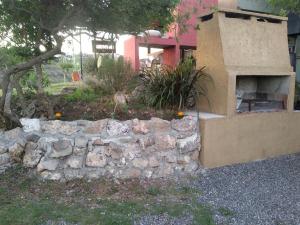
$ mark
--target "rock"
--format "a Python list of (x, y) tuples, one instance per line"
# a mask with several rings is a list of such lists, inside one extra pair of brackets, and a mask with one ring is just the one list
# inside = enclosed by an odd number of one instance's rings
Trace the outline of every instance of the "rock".
[(120, 145), (116, 143), (112, 142), (111, 142), (109, 146), (109, 149), (107, 153), (107, 156), (109, 156), (113, 159), (115, 160), (119, 160), (122, 156), (123, 151), (123, 147)]
[(176, 145), (178, 149), (181, 153), (185, 153), (197, 150), (200, 150), (200, 139), (197, 133), (195, 133), (195, 134), (191, 136), (184, 139), (178, 139)]
[(30, 142), (26, 144), (25, 148), (25, 152), (23, 160), (23, 165), (28, 168), (33, 168), (37, 166), (41, 159), (43, 155), (43, 153), (40, 149), (36, 148), (39, 146), (36, 143)]
[(190, 157), (191, 156), (180, 156), (177, 161), (178, 164), (189, 164), (191, 160)]
[(58, 140), (60, 141), (53, 142), (52, 145), (52, 151), (49, 156), (53, 158), (58, 158), (67, 156), (72, 154), (73, 149), (70, 141), (68, 140)]
[(23, 145), (24, 146), (26, 144), (24, 140), (24, 136), (23, 131), (21, 128), (16, 128), (12, 130), (10, 130), (5, 132), (3, 136), (5, 137), (5, 139), (16, 142), (17, 143), (19, 143)]
[(10, 163), (10, 155), (7, 153), (3, 153), (5, 154), (0, 154), (0, 166), (5, 165), (9, 163)]
[(185, 172), (191, 174), (191, 173), (196, 171), (197, 169), (198, 171), (199, 165), (197, 162), (191, 162), (185, 166)]
[(169, 132), (171, 127), (170, 124), (170, 122), (159, 118), (154, 118), (156, 117), (150, 119), (152, 120), (148, 121), (147, 122), (148, 126), (150, 127), (152, 131), (156, 133), (159, 132)]
[(77, 156), (82, 156), (86, 154), (87, 150), (86, 148), (82, 148), (74, 147), (73, 152), (74, 155)]
[(195, 161), (199, 161), (199, 150), (194, 151), (191, 155), (191, 159)]
[(81, 170), (67, 169), (65, 169), (64, 172), (64, 176), (66, 180), (82, 179), (85, 177), (85, 171)]
[(155, 146), (158, 151), (165, 151), (170, 150), (176, 148), (176, 138), (172, 136), (167, 134), (163, 135), (158, 135), (158, 133), (155, 137)]
[(9, 148), (9, 154), (12, 161), (17, 162), (22, 162), (23, 157), (24, 153), (24, 147), (17, 143), (16, 143), (10, 147)]
[(139, 143), (142, 149), (144, 150), (148, 147), (153, 146), (155, 143), (154, 137), (152, 136), (147, 136), (143, 137), (139, 139), (138, 140)]
[(135, 134), (147, 134), (151, 131), (148, 128), (148, 127), (145, 121), (137, 120), (139, 119), (135, 119), (131, 122), (133, 122), (133, 126), (132, 129)]
[(171, 154), (168, 154), (166, 157), (166, 161), (169, 163), (173, 163), (177, 162), (177, 158), (176, 155), (174, 155), (171, 151)]
[(74, 169), (79, 169), (83, 167), (83, 156), (70, 156), (66, 161), (66, 166)]
[(77, 136), (79, 137), (75, 137), (75, 147), (84, 148), (86, 148), (88, 143), (88, 138), (84, 136)]
[(39, 135), (35, 134), (30, 134), (26, 136), (26, 140), (27, 142), (31, 142), (38, 143), (38, 142), (41, 137)]
[(57, 168), (59, 164), (59, 160), (55, 159), (49, 159), (43, 158), (40, 162), (37, 167), (37, 171), (40, 172), (47, 170), (50, 171), (55, 171)]
[(41, 128), (40, 121), (39, 119), (33, 119), (24, 118), (20, 119), (20, 122), (23, 127), (24, 132), (28, 133), (31, 132), (38, 131), (36, 132), (40, 131)]
[(8, 152), (8, 146), (4, 143), (3, 142), (5, 141), (1, 140), (0, 141), (0, 154), (3, 154)]
[(149, 179), (152, 177), (153, 173), (153, 171), (149, 170), (145, 170), (144, 172), (143, 170), (143, 175), (142, 176)]
[(105, 154), (107, 150), (106, 147), (98, 147), (93, 150), (93, 151), (88, 153), (86, 159), (86, 166), (91, 167), (105, 167), (107, 165), (107, 161), (106, 156)]
[(171, 125), (172, 129), (173, 129), (180, 132), (184, 132), (195, 131), (197, 126), (197, 120), (194, 118), (190, 116), (187, 116), (182, 119), (172, 120)]
[(117, 136), (126, 135), (130, 132), (130, 128), (129, 127), (126, 123), (122, 122), (124, 123), (115, 120), (111, 120), (108, 122), (107, 129), (107, 134), (110, 136)]
[(141, 171), (138, 169), (134, 168), (130, 168), (125, 170), (124, 170), (121, 176), (121, 178), (125, 179), (134, 178), (139, 178), (141, 175)]
[(153, 168), (156, 167), (158, 167), (160, 164), (156, 157), (153, 156), (149, 158), (149, 166)]
[(58, 181), (62, 179), (63, 177), (61, 173), (55, 172), (43, 171), (45, 172), (43, 172), (40, 174), (43, 179), (46, 180)]
[(148, 166), (148, 160), (144, 159), (137, 158), (132, 161), (134, 167), (136, 167), (142, 169)]
[(106, 172), (106, 170), (105, 169), (97, 168), (98, 169), (92, 168), (85, 168), (85, 171), (87, 179), (92, 179), (90, 180), (97, 179), (98, 179), (105, 176)]
[(127, 105), (126, 95), (121, 92), (116, 92), (114, 96), (114, 101), (116, 105), (123, 106)]
[(102, 120), (96, 121), (92, 123), (87, 127), (85, 128), (84, 133), (91, 134), (99, 134), (106, 128), (108, 121), (108, 119), (106, 119)]
[(95, 146), (101, 146), (105, 145), (105, 144), (101, 138), (94, 138), (96, 139), (92, 139), (92, 145)]
[(80, 128), (78, 127), (76, 122), (66, 122), (57, 120), (55, 121), (42, 121), (41, 124), (41, 129), (44, 133), (51, 134), (56, 134), (58, 133), (69, 136), (73, 134), (74, 134), (80, 130)]
[(167, 177), (173, 174), (174, 173), (174, 169), (170, 164), (167, 164), (163, 165), (163, 166), (159, 168), (159, 171), (157, 176), (160, 177)]

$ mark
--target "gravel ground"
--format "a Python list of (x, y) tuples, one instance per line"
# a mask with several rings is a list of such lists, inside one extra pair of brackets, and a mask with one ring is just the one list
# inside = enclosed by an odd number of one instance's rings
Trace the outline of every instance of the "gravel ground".
[(201, 190), (203, 194), (198, 200), (202, 203), (210, 205), (215, 214), (214, 217), (216, 225), (296, 225), (300, 225), (300, 154), (282, 157), (250, 163), (207, 170), (198, 178), (193, 181), (193, 185)]

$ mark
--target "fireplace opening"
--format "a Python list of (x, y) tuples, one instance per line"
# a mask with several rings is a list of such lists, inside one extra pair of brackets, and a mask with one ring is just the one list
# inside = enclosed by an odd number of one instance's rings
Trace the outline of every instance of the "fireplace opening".
[(237, 76), (236, 85), (236, 110), (238, 113), (255, 112), (269, 112), (287, 110), (287, 101), (289, 92), (290, 76), (266, 76), (256, 75), (250, 76)]

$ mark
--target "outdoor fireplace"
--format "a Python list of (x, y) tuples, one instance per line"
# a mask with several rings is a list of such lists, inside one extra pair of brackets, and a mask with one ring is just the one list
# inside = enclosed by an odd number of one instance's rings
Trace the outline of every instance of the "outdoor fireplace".
[(286, 110), (287, 108), (287, 102), (289, 91), (290, 76), (251, 76), (237, 76), (236, 85), (236, 109), (238, 113), (251, 112), (266, 112)]

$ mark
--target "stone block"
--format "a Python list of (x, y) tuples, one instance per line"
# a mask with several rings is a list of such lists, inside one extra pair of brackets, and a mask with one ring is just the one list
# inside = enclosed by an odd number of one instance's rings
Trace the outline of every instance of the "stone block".
[(107, 130), (106, 130), (108, 135), (111, 136), (119, 136), (128, 135), (128, 134), (131, 130), (129, 126), (125, 122), (121, 122), (114, 120), (109, 120), (109, 121), (107, 125)]
[(53, 158), (58, 158), (67, 156), (72, 154), (73, 150), (73, 148), (70, 140), (60, 140), (52, 143), (52, 150), (49, 156)]
[(55, 159), (48, 159), (44, 157), (44, 159), (43, 157), (37, 167), (37, 171), (40, 172), (47, 170), (50, 171), (54, 171), (58, 168), (59, 162), (59, 160)]
[(105, 167), (107, 165), (107, 161), (106, 154), (107, 148), (103, 146), (102, 147), (98, 147), (93, 150), (93, 151), (88, 153), (86, 159), (86, 166), (91, 167)]
[(37, 166), (41, 159), (43, 155), (43, 151), (37, 148), (39, 146), (35, 143), (33, 142), (28, 142), (25, 147), (25, 152), (23, 160), (23, 165), (28, 168), (33, 168)]
[(5, 154), (0, 154), (0, 166), (5, 165), (9, 163), (10, 163), (10, 155), (7, 153), (3, 153)]
[(65, 166), (75, 169), (79, 169), (83, 167), (83, 163), (84, 159), (83, 156), (71, 156), (69, 157), (68, 157), (65, 164), (67, 165)]
[(20, 119), (20, 122), (23, 127), (24, 132), (28, 133), (31, 132), (39, 132), (41, 129), (40, 120), (38, 119), (33, 119), (24, 118)]
[(9, 147), (9, 154), (12, 161), (17, 162), (22, 162), (23, 157), (24, 153), (24, 147), (17, 143), (13, 144), (13, 145)]
[(176, 145), (178, 149), (181, 153), (185, 153), (197, 150), (200, 150), (200, 139), (197, 133), (195, 133), (195, 134), (189, 137), (182, 139), (178, 139)]
[(83, 170), (67, 169), (65, 169), (64, 172), (64, 176), (67, 181), (77, 179), (83, 179), (85, 176), (85, 171)]
[(142, 169), (148, 166), (148, 160), (139, 158), (137, 158), (132, 161), (133, 166), (138, 168)]
[(179, 164), (189, 164), (191, 160), (190, 156), (185, 155), (187, 156), (182, 156), (178, 157), (177, 162)]
[(88, 143), (88, 138), (84, 136), (79, 136), (75, 137), (75, 147), (84, 148), (86, 148)]
[(144, 150), (149, 147), (154, 145), (155, 143), (154, 137), (152, 136), (146, 136), (139, 138), (138, 141), (142, 149)]
[(172, 129), (173, 129), (179, 132), (183, 132), (196, 131), (197, 123), (197, 119), (191, 116), (187, 116), (182, 119), (179, 119), (175, 120), (175, 119), (171, 121), (171, 125)]
[(148, 134), (150, 131), (148, 125), (145, 121), (137, 120), (139, 119), (135, 119), (131, 122), (133, 123), (132, 129), (135, 134)]
[(158, 167), (160, 164), (156, 157), (154, 156), (153, 156), (149, 158), (149, 166), (153, 168), (154, 167)]
[(84, 131), (84, 133), (91, 134), (101, 134), (102, 131), (104, 131), (107, 125), (108, 121), (108, 119), (103, 119), (105, 120), (101, 120), (93, 122), (86, 127)]
[(168, 134), (156, 134), (155, 137), (155, 146), (158, 151), (163, 151), (170, 150), (176, 148), (176, 138)]
[(148, 121), (147, 120), (147, 124), (151, 129), (152, 131), (157, 133), (158, 132), (169, 132), (171, 127), (170, 124), (170, 122), (159, 118), (154, 118), (156, 117), (150, 119), (152, 120)]
[(57, 172), (53, 172), (45, 171), (43, 172), (39, 175), (43, 178), (41, 179), (47, 180), (58, 181), (62, 180), (63, 177), (61, 173)]

